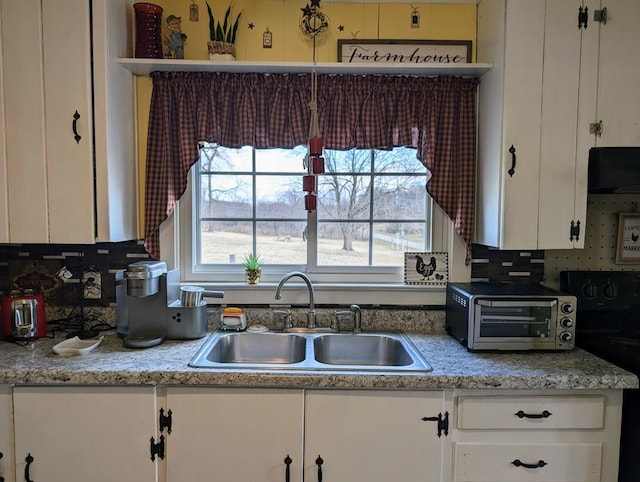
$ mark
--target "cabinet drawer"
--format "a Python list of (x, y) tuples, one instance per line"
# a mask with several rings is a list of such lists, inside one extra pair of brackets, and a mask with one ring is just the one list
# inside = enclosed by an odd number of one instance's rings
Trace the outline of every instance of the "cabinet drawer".
[(467, 429), (511, 429), (516, 430), (539, 429), (602, 429), (604, 422), (604, 396), (574, 396), (526, 397), (497, 396), (493, 397), (458, 397), (457, 428), (462, 430)]
[[(600, 482), (602, 445), (598, 443), (529, 444), (496, 444), (474, 443), (455, 443), (454, 448), (455, 465), (453, 482)], [(541, 467), (529, 468), (521, 464), (544, 465)]]

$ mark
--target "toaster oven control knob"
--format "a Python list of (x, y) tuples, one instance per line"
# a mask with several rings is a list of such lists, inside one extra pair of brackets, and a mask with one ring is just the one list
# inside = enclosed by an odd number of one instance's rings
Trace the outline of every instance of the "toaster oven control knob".
[(573, 326), (573, 320), (570, 318), (564, 318), (560, 320), (560, 325), (565, 328), (569, 328)]
[(559, 337), (561, 341), (565, 343), (569, 343), (573, 341), (573, 337), (572, 333), (568, 332), (562, 332)]
[(561, 306), (561, 311), (564, 313), (568, 314), (573, 312), (574, 310), (574, 306), (570, 303), (563, 303)]

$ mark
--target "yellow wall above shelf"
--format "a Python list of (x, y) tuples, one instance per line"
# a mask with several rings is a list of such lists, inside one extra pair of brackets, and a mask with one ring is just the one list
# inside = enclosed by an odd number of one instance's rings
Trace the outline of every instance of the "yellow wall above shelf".
[(452, 75), (468, 77), (478, 77), (492, 69), (492, 64), (476, 63), (437, 65), (379, 64), (330, 62), (326, 63), (296, 62), (233, 61), (229, 62), (216, 62), (195, 60), (121, 58), (117, 60), (122, 66), (136, 75), (147, 76), (154, 71), (193, 72), (197, 71), (242, 73), (247, 72), (274, 73), (309, 73), (315, 68), (316, 72), (326, 74), (352, 74), (411, 75), (421, 76)]

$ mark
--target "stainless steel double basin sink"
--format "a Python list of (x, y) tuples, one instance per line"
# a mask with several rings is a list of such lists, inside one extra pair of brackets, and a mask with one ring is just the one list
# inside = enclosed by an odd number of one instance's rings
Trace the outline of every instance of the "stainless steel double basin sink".
[(189, 363), (191, 367), (201, 368), (299, 370), (350, 371), (419, 372), (432, 371), (431, 367), (409, 339), (403, 332), (368, 332), (356, 334), (348, 333), (289, 333), (270, 331), (261, 333), (241, 332), (230, 332), (218, 330), (210, 336)]

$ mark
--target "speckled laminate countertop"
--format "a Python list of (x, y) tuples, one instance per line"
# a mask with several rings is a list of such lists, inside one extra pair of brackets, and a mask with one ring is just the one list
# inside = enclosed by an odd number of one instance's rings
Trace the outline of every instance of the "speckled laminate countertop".
[(637, 377), (580, 349), (567, 352), (533, 353), (470, 353), (447, 334), (407, 334), (432, 366), (434, 370), (428, 373), (391, 374), (376, 372), (323, 372), (231, 370), (196, 369), (188, 366), (189, 361), (206, 339), (183, 341), (167, 341), (151, 349), (136, 350), (125, 348), (117, 335), (106, 335), (104, 341), (92, 352), (82, 356), (63, 357), (52, 353), (52, 347), (63, 339), (43, 338), (24, 346), (0, 342), (0, 384), (177, 385), (175, 384), (257, 387), (306, 387), (416, 389), (622, 389), (639, 387)]

